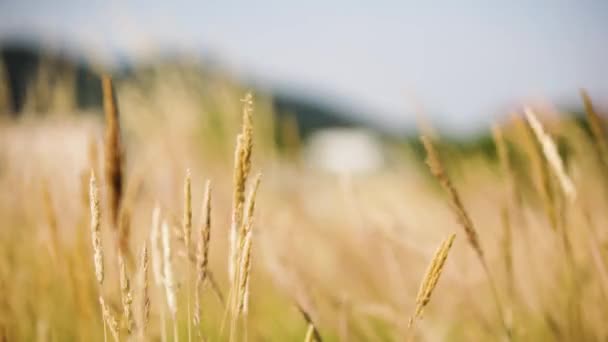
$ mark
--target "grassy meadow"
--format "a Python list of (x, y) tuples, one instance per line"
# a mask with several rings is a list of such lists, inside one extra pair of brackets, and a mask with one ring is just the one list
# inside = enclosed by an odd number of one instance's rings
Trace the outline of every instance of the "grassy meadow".
[(268, 98), (247, 91), (231, 80), (216, 80), (212, 86), (181, 70), (162, 70), (145, 78), (113, 83), (104, 77), (104, 110), (77, 111), (63, 83), (33, 86), (21, 116), (0, 115), (0, 341), (463, 341), (606, 341), (608, 333), (604, 320), (608, 312), (608, 210), (608, 146), (602, 120), (583, 91), (580, 104), (587, 110), (584, 121), (546, 106), (527, 107), (486, 129), (492, 139), (488, 149), (463, 150), (429, 130), (414, 144), (392, 139), (384, 142), (385, 167), (365, 174), (337, 175), (310, 168), (305, 160), (305, 141), (293, 123), (276, 115)]

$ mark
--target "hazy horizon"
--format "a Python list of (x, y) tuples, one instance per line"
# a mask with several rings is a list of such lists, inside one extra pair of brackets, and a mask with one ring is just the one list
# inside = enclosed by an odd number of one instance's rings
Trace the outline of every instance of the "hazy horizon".
[(608, 103), (608, 72), (603, 64), (608, 58), (608, 48), (605, 43), (608, 32), (608, 4), (600, 1), (572, 2), (543, 0), (531, 2), (518, 1), (496, 7), (482, 2), (461, 2), (436, 8), (423, 2), (407, 1), (400, 3), (382, 2), (367, 6), (345, 2), (324, 3), (318, 1), (296, 4), (266, 1), (251, 8), (232, 2), (215, 3), (140, 1), (127, 3), (93, 1), (86, 4), (69, 1), (44, 2), (30, 1), (0, 3), (0, 41), (21, 36), (35, 37), (74, 48), (110, 61), (117, 56), (140, 58), (164, 51), (185, 52), (211, 56), (233, 73), (260, 85), (348, 106), (380, 124), (395, 129), (410, 127), (415, 121), (414, 113), (421, 108), (438, 124), (457, 133), (487, 125), (496, 115), (527, 99), (547, 99), (559, 105), (569, 106), (578, 104), (578, 89), (585, 86), (601, 105)]

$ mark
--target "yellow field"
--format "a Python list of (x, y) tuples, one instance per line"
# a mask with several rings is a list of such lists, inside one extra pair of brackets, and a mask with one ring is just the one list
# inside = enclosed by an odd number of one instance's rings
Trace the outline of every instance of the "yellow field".
[[(292, 142), (288, 149), (275, 143), (275, 116), (267, 99), (255, 96), (249, 112), (244, 90), (226, 81), (201, 97), (200, 84), (179, 73), (166, 72), (143, 87), (130, 81), (116, 85), (119, 125), (112, 125), (113, 111), (88, 113), (52, 112), (42, 115), (25, 113), (17, 119), (4, 119), (0, 124), (0, 332), (1, 341), (201, 340), (214, 341), (294, 341), (319, 339), (347, 341), (408, 340), (431, 341), (476, 341), (607, 340), (608, 328), (603, 322), (608, 312), (607, 234), (608, 152), (601, 120), (589, 109), (590, 124), (582, 126), (560, 114), (542, 108), (504, 121), (494, 129), (497, 153), (460, 153), (436, 136), (427, 140), (427, 149), (434, 148), (437, 155), (429, 161), (433, 172), (417, 158), (416, 149), (393, 141), (384, 145), (388, 163), (380, 171), (350, 175), (330, 174), (308, 167), (299, 137), (281, 137)], [(99, 192), (100, 241), (104, 280), (96, 279), (94, 248), (96, 206), (90, 195), (92, 172)], [(207, 179), (211, 183), (209, 244), (205, 244), (204, 196)], [(148, 272), (142, 272), (142, 248), (147, 245)], [(256, 197), (250, 196), (257, 173), (262, 177)], [(154, 207), (160, 208), (158, 226), (153, 223)], [(252, 137), (247, 126), (248, 113), (252, 113)], [(184, 184), (188, 169), (191, 174), (190, 187)], [(239, 133), (242, 150), (235, 150)], [(446, 241), (455, 232), (452, 248)], [(207, 273), (202, 282), (197, 280), (203, 270)], [(122, 185), (109, 181), (119, 176)], [(247, 210), (255, 197), (255, 209)], [(207, 245), (208, 259), (202, 256)]]

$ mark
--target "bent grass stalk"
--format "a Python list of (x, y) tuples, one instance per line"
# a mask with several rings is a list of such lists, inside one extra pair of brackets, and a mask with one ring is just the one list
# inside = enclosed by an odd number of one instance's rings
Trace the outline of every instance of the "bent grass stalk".
[(414, 312), (408, 323), (408, 335), (411, 336), (416, 320), (421, 318), (425, 307), (427, 306), (430, 301), (431, 297), (440, 277), (452, 245), (455, 238), (455, 234), (451, 234), (445, 241), (444, 240), (436, 251), (430, 264), (429, 265), (421, 283), (419, 289), (416, 299), (416, 304)]
[(550, 165), (559, 181), (562, 190), (565, 196), (571, 203), (576, 199), (577, 193), (574, 184), (566, 172), (562, 159), (559, 154), (556, 146), (552, 139), (544, 130), (540, 122), (534, 113), (530, 108), (525, 108), (524, 111), (527, 121), (534, 132), (538, 141), (541, 145), (546, 159), (549, 165)]
[(526, 156), (528, 157), (532, 164), (534, 176), (534, 183), (541, 198), (544, 210), (551, 227), (554, 231), (558, 231), (558, 223), (559, 221), (556, 206), (556, 200), (548, 168), (543, 159), (541, 148), (537, 142), (531, 129), (519, 115), (513, 115), (513, 119), (520, 138), (523, 142)]
[(505, 319), (503, 306), (499, 296), (497, 288), (484, 255), (483, 250), (479, 242), (478, 236), (472, 221), (465, 208), (456, 189), (453, 185), (445, 172), (438, 154), (433, 145), (431, 139), (425, 136), (421, 136), (421, 140), (423, 144), (427, 154), (426, 162), (432, 174), (438, 181), (448, 195), (449, 202), (459, 221), (465, 232), (468, 242), (475, 252), (487, 277), (497, 309), (502, 324), (508, 339), (511, 340), (512, 336), (511, 330)]
[(322, 338), (318, 329), (314, 322), (313, 322), (311, 314), (303, 308), (300, 304), (296, 302), (296, 306), (298, 310), (307, 324), (308, 328), (306, 338), (305, 336), (305, 341), (313, 341), (322, 342)]

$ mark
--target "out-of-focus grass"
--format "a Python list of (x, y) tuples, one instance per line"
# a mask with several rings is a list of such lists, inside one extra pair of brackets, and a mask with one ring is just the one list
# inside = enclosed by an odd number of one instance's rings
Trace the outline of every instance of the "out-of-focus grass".
[[(352, 176), (328, 174), (308, 167), (294, 156), (282, 154), (275, 141), (275, 115), (268, 100), (261, 96), (255, 100), (253, 172), (264, 172), (256, 209), (251, 307), (247, 322), (249, 340), (303, 340), (307, 327), (296, 307), (297, 302), (310, 312), (325, 340), (401, 340), (405, 334), (421, 278), (437, 244), (454, 231), (458, 235), (442, 276), (414, 336), (420, 340), (487, 341), (504, 337), (485, 277), (439, 188), (415, 155), (415, 147), (405, 150), (386, 145), (390, 163), (376, 172)], [(546, 121), (549, 132), (567, 147), (566, 167), (580, 194), (575, 203), (565, 204), (552, 177), (550, 185), (555, 191), (565, 229), (569, 231), (575, 258), (574, 274), (566, 270), (559, 236), (549, 225), (530, 160), (517, 129), (507, 120), (503, 126), (520, 198), (510, 198), (491, 145), (485, 147), (490, 153), (463, 153), (449, 144), (437, 146), (476, 226), (516, 340), (605, 340), (608, 334), (603, 321), (607, 306), (604, 280), (607, 233), (601, 229), (606, 222), (606, 184), (588, 132), (564, 117)], [(0, 250), (0, 336), (8, 340), (102, 340), (103, 331), (99, 313), (90, 239), (87, 179), (90, 168), (102, 168), (102, 118), (99, 112), (78, 113), (69, 111), (41, 116), (28, 113), (0, 124)], [(121, 82), (117, 89), (125, 157), (126, 187), (125, 202), (132, 210), (130, 247), (137, 255), (149, 233), (152, 209), (157, 201), (177, 231), (181, 214), (181, 182), (186, 167), (192, 170), (195, 232), (198, 228), (204, 181), (211, 178), (214, 186), (210, 267), (225, 297), (228, 291), (227, 267), (233, 154), (244, 90), (228, 80), (216, 80), (211, 84), (180, 70), (165, 70), (147, 78)], [(117, 264), (110, 228), (102, 210), (102, 227), (106, 257), (105, 295), (116, 313), (121, 313)], [(219, 331), (225, 310), (208, 286), (202, 294), (202, 333), (210, 340), (227, 340), (227, 331)], [(184, 258), (176, 241), (176, 270), (179, 286), (179, 324), (182, 340), (186, 335)], [(507, 279), (501, 210), (507, 206), (512, 237), (513, 279)], [(156, 341), (160, 331), (159, 311), (166, 301), (152, 285), (152, 313), (149, 336)], [(140, 293), (136, 267), (130, 267), (136, 304)], [(58, 247), (52, 244), (52, 220), (57, 220)], [(45, 185), (50, 195), (50, 211), (43, 195)]]

